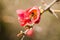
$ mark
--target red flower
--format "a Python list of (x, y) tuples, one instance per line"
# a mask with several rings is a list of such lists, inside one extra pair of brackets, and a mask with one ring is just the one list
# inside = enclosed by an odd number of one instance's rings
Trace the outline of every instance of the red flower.
[(27, 29), (28, 31), (26, 33), (27, 36), (32, 37), (34, 33), (34, 32), (33, 28)]
[(30, 24), (35, 23), (39, 23), (40, 19), (40, 12), (39, 8), (35, 6), (35, 7), (30, 8), (26, 10), (17, 10), (18, 16), (18, 18), (21, 23), (20, 22), (21, 26), (25, 26), (28, 22)]
[(35, 23), (39, 23), (40, 19), (40, 9), (39, 8), (35, 6), (35, 7), (29, 9), (27, 14), (28, 14), (31, 20), (31, 22)]

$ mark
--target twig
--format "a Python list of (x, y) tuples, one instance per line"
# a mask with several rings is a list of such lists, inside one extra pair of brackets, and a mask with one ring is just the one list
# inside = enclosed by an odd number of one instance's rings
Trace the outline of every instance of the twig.
[(55, 0), (48, 5), (47, 4), (45, 1), (41, 0), (44, 6), (46, 6), (45, 10), (44, 8), (44, 13), (48, 8), (48, 11), (52, 13), (54, 15), (55, 15), (56, 18), (58, 18), (58, 17), (55, 12), (52, 8), (49, 8), (58, 0)]
[(60, 12), (60, 10), (54, 10), (54, 12)]
[(46, 10), (52, 6), (57, 0), (55, 0), (48, 5), (46, 7), (44, 10)]

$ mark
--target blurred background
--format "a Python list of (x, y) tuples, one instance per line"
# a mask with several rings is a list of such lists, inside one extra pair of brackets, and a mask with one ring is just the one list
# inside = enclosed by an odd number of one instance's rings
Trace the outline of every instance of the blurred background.
[[(35, 6), (42, 6), (42, 8), (45, 8), (42, 4), (40, 0), (0, 0), (0, 40), (19, 40), (21, 39), (16, 36), (21, 30), (23, 30), (22, 26), (21, 28), (18, 21), (17, 16), (16, 10), (19, 9), (25, 9)], [(57, 16), (58, 14), (58, 19), (48, 11), (44, 12), (44, 14), (42, 14), (40, 23), (39, 24), (34, 26), (34, 27), (38, 27), (36, 30), (39, 28), (43, 29), (41, 31), (39, 30), (40, 31), (35, 31), (34, 37), (31, 39), (29, 38), (27, 37), (24, 38), (24, 40), (32, 40), (33, 39), (34, 40), (60, 40), (60, 13), (56, 12)], [(55, 3), (51, 8), (56, 9), (60, 9), (60, 1), (59, 1)], [(51, 3), (53, 0), (43, 0), (46, 1), (47, 4)]]

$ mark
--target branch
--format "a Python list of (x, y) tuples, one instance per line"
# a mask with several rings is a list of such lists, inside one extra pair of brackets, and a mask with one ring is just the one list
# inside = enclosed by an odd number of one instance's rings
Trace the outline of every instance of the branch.
[(60, 10), (54, 10), (54, 12), (60, 12)]
[(46, 6), (46, 7), (43, 12), (45, 12), (47, 10), (52, 13), (52, 14), (56, 16), (57, 19), (58, 17), (55, 13), (55, 11), (51, 8), (50, 7), (54, 4), (55, 4), (57, 0), (55, 0), (48, 5), (47, 4), (45, 1), (41, 0), (44, 6)]

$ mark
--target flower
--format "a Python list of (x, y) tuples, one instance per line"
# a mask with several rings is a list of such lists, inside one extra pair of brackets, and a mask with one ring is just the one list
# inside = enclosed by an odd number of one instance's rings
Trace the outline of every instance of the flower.
[(29, 11), (28, 9), (28, 14), (30, 18), (33, 23), (39, 23), (40, 19), (40, 9), (39, 8), (35, 6), (36, 7), (32, 7)]
[(34, 32), (33, 28), (27, 29), (28, 31), (26, 33), (27, 36), (32, 37), (34, 33)]
[[(18, 15), (18, 18), (21, 26), (25, 26), (26, 24), (28, 25), (28, 24), (32, 24), (33, 23), (35, 24), (35, 23), (39, 23), (40, 20), (40, 11), (38, 7), (35, 6), (26, 10), (18, 10), (16, 11)], [(27, 24), (27, 23), (29, 23)]]
[(19, 21), (21, 26), (23, 26), (27, 23), (31, 21), (30, 20), (26, 14), (26, 11), (22, 10), (18, 10), (16, 11), (18, 15), (18, 21)]

